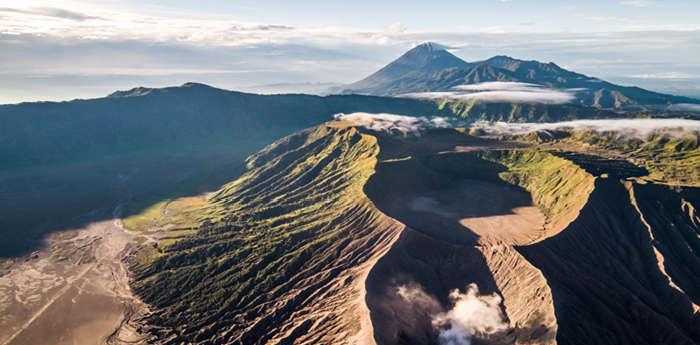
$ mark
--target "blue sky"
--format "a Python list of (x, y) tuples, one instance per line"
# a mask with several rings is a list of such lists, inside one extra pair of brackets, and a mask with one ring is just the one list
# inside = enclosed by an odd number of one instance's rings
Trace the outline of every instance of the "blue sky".
[(480, 60), (498, 54), (557, 63), (567, 68), (620, 83), (633, 84), (667, 92), (700, 95), (700, 26), (700, 1), (661, 0), (553, 1), (548, 0), (410, 1), (288, 1), (96, 0), (18, 1), (0, 0), (0, 103), (34, 100), (54, 100), (103, 96), (114, 90), (140, 86), (164, 86), (196, 81), (230, 89), (263, 90), (266, 84), (319, 82), (344, 83), (362, 78), (416, 44), (426, 41), (434, 41), (454, 47), (453, 53), (467, 60)]

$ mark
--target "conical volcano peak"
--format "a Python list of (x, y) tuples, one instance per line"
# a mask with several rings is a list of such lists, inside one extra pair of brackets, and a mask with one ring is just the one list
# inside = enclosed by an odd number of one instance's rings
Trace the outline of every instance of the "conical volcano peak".
[(432, 42), (424, 42), (414, 47), (412, 50), (421, 51), (430, 51), (428, 52), (437, 51), (446, 51), (450, 48), (449, 47), (438, 43)]
[[(392, 62), (373, 74), (362, 80), (347, 86), (346, 92), (366, 94), (396, 94), (405, 93), (405, 86), (432, 80), (435, 73), (447, 70), (467, 70), (471, 65), (448, 51), (446, 46), (432, 42), (425, 42), (411, 49)], [(422, 89), (431, 88), (427, 85), (416, 88)]]
[(455, 68), (463, 68), (468, 65), (466, 62), (449, 52), (447, 46), (432, 42), (426, 42), (415, 47), (394, 61), (394, 64), (409, 65), (415, 68), (432, 69)]

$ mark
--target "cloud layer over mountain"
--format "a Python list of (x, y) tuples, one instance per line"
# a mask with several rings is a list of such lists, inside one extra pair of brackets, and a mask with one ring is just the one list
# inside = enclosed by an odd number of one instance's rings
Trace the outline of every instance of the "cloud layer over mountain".
[(441, 117), (434, 117), (430, 118), (424, 117), (416, 117), (392, 114), (380, 113), (365, 113), (359, 112), (348, 114), (338, 114), (334, 116), (336, 120), (345, 121), (354, 125), (366, 128), (373, 131), (384, 132), (406, 135), (420, 135), (421, 131), (431, 128), (445, 128), (454, 126), (453, 120), (448, 119)]
[(580, 120), (550, 123), (530, 123), (478, 122), (471, 125), (472, 128), (478, 128), (489, 134), (496, 135), (501, 135), (508, 134), (512, 135), (525, 134), (532, 132), (546, 130), (571, 129), (580, 129), (601, 132), (613, 131), (644, 138), (653, 133), (661, 132), (671, 134), (679, 134), (693, 132), (700, 132), (700, 121), (696, 120), (682, 119), (607, 119), (603, 120)]
[(544, 87), (536, 84), (513, 82), (486, 82), (484, 83), (456, 86), (454, 91), (413, 93), (402, 95), (402, 97), (425, 99), (441, 99), (470, 100), (486, 102), (529, 103), (558, 104), (568, 103), (574, 99), (573, 91), (569, 90), (558, 90)]

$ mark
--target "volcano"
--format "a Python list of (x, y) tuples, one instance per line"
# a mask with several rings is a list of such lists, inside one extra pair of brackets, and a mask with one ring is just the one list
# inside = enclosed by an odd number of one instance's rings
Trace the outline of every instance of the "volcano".
[[(545, 147), (522, 139), (473, 136), (460, 129), (423, 129), (410, 133), (362, 125), (343, 118), (283, 138), (247, 159), (245, 174), (208, 196), (206, 202), (186, 211), (198, 221), (195, 232), (170, 245), (148, 252), (133, 264), (133, 290), (151, 307), (139, 327), (155, 344), (580, 344), (600, 343), (619, 344), (693, 344), (700, 341), (699, 323), (700, 283), (700, 219), (695, 209), (700, 202), (700, 190), (691, 178), (683, 186), (649, 178), (654, 162), (640, 159), (638, 165), (606, 154), (593, 155), (570, 149), (576, 137), (571, 132)], [(688, 146), (681, 150), (691, 155), (698, 149)]]
[(631, 110), (650, 109), (664, 109), (673, 104), (698, 104), (699, 100), (659, 93), (632, 86), (621, 86), (593, 77), (567, 70), (552, 62), (546, 63), (532, 60), (528, 61), (500, 55), (481, 61), (467, 62), (449, 52), (449, 48), (435, 43), (429, 42), (418, 45), (370, 76), (341, 88), (344, 93), (351, 93), (384, 96), (394, 96), (424, 92), (443, 92), (453, 90), (457, 87), (488, 82), (517, 82), (541, 86), (571, 93), (573, 99), (571, 103), (603, 109)]

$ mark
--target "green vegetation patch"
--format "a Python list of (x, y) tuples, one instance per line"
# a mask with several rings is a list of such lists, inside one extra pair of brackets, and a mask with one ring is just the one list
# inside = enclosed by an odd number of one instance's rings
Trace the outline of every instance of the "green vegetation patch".
[(625, 158), (635, 163), (643, 166), (649, 170), (649, 179), (666, 183), (696, 186), (700, 185), (700, 159), (699, 136), (697, 132), (670, 133), (659, 132), (652, 134), (645, 138), (635, 137), (613, 132), (599, 133), (588, 131), (578, 131), (563, 142), (570, 144), (582, 143), (593, 147)]
[(498, 162), (506, 166), (508, 170), (500, 173), (501, 179), (524, 188), (532, 194), (534, 202), (542, 211), (547, 218), (550, 226), (559, 227), (581, 209), (588, 199), (588, 195), (593, 191), (595, 178), (580, 167), (566, 159), (558, 157), (548, 152), (535, 149), (523, 150), (491, 151), (484, 153), (484, 158)]

